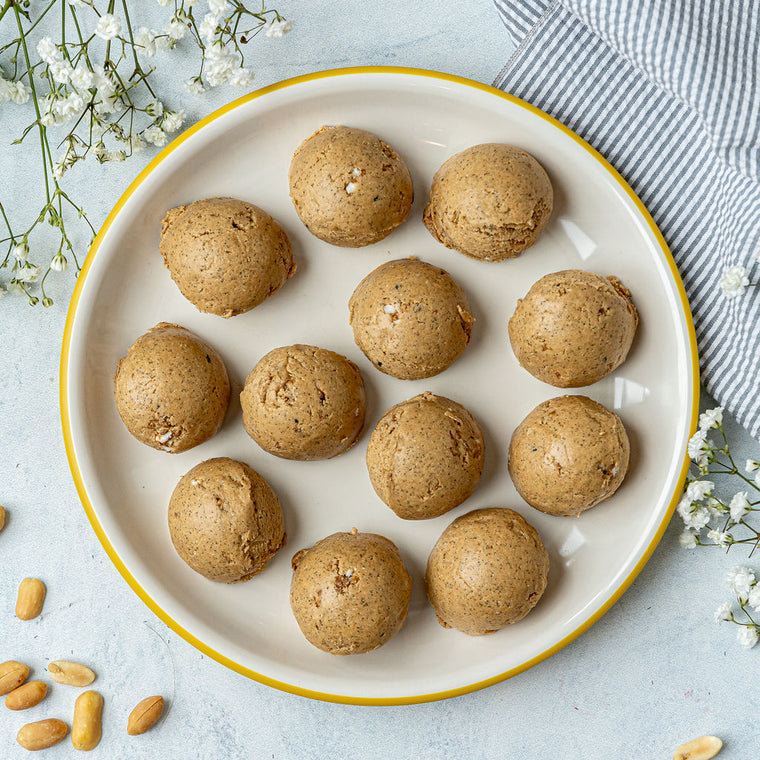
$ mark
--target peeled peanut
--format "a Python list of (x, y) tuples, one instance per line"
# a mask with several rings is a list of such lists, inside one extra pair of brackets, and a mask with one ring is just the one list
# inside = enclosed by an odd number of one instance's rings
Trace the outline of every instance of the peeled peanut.
[(94, 672), (89, 668), (79, 663), (64, 661), (53, 661), (48, 666), (48, 671), (53, 679), (58, 683), (80, 687), (88, 686), (94, 681), (96, 677)]
[(160, 696), (153, 696), (144, 699), (138, 703), (129, 715), (127, 731), (128, 735), (139, 735), (144, 733), (154, 726), (162, 715), (164, 706), (164, 699)]
[(5, 699), (5, 704), (8, 709), (13, 710), (23, 710), (34, 706), (45, 698), (47, 691), (47, 684), (41, 681), (36, 680), (27, 682), (10, 692)]
[(46, 588), (43, 582), (35, 578), (25, 578), (21, 583), (19, 587), (15, 611), (17, 617), (22, 620), (30, 620), (35, 618), (41, 613), (46, 593)]
[(26, 749), (32, 751), (40, 750), (48, 748), (58, 743), (65, 737), (68, 732), (68, 726), (63, 721), (56, 719), (47, 719), (27, 724), (20, 729), (16, 737), (19, 744)]
[(101, 723), (103, 700), (102, 696), (96, 691), (86, 691), (79, 695), (76, 700), (72, 725), (72, 742), (75, 749), (87, 751), (94, 749), (100, 741), (102, 728)]
[(1, 532), (5, 525), (6, 514), (5, 510), (1, 505), (0, 508), (0, 530)]
[(25, 682), (29, 674), (29, 668), (22, 663), (15, 661), (6, 661), (0, 665), (0, 696), (7, 694)]
[(673, 760), (709, 760), (719, 753), (722, 747), (722, 742), (720, 738), (711, 735), (707, 735), (688, 742), (678, 747), (674, 753)]

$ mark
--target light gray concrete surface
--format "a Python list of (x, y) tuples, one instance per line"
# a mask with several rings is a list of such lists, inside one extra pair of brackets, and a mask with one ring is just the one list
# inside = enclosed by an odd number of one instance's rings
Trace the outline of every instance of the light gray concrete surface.
[[(746, 760), (757, 755), (759, 650), (739, 649), (732, 628), (713, 623), (713, 609), (729, 597), (723, 578), (728, 569), (744, 560), (738, 551), (728, 557), (718, 550), (683, 551), (678, 544), (679, 526), (674, 520), (646, 567), (620, 601), (590, 630), (550, 659), (511, 680), (476, 693), (436, 703), (401, 707), (357, 707), (309, 701), (250, 681), (202, 655), (158, 620), (129, 589), (105, 554), (88, 523), (73, 484), (63, 447), (58, 404), (58, 364), (65, 314), (73, 278), (66, 275), (50, 287), (57, 304), (44, 312), (8, 295), (0, 304), (0, 499), (10, 515), (0, 538), (0, 660), (23, 659), (43, 680), (48, 659), (78, 658), (90, 662), (101, 675), (97, 685), (106, 698), (103, 740), (91, 757), (112, 759), (365, 758), (528, 758), (652, 760), (670, 757), (678, 743), (711, 732), (727, 742), (721, 757)], [(332, 0), (304, 3), (282, 0), (277, 9), (295, 20), (294, 31), (282, 40), (262, 39), (250, 45), (257, 87), (307, 72), (343, 66), (386, 64), (438, 69), (489, 83), (512, 49), (491, 2), (420, 1), (372, 3)], [(79, 167), (70, 177), (70, 191), (85, 199), (93, 221), (99, 223), (154, 150), (123, 164)], [(2, 201), (13, 212), (36, 207), (36, 150), (31, 147), (1, 152)], [(23, 714), (0, 709), (0, 756), (13, 760), (28, 756), (12, 739), (23, 722), (57, 715), (70, 721), (72, 693), (57, 685), (43, 704)], [(167, 81), (169, 107), (187, 109), (190, 123), (241, 93), (225, 86), (200, 97), (186, 94), (179, 83), (188, 76), (190, 55), (179, 52)], [(158, 729), (138, 739), (125, 736), (125, 717), (137, 697), (160, 692), (170, 701), (165, 719)], [(12, 614), (17, 584), (25, 575), (44, 578), (49, 588), (43, 616), (33, 622), (21, 623)], [(22, 128), (21, 108), (0, 107), (0, 133), (5, 144)], [(151, 0), (133, 4), (138, 25), (157, 26), (167, 14)], [(757, 444), (727, 421), (739, 460), (758, 455)], [(73, 756), (69, 740), (44, 754), (51, 759)]]

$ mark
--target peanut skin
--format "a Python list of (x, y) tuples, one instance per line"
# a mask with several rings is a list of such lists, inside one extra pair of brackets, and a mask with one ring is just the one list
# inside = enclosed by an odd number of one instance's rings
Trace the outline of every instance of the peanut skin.
[(65, 737), (68, 732), (68, 725), (59, 719), (46, 719), (27, 724), (20, 729), (17, 735), (17, 741), (21, 746), (30, 751), (35, 751), (48, 748), (58, 743)]
[(7, 708), (14, 711), (27, 709), (34, 706), (44, 699), (47, 693), (47, 684), (41, 681), (36, 680), (27, 682), (10, 692), (5, 699), (5, 704)]
[(153, 696), (144, 699), (136, 705), (130, 714), (128, 721), (127, 733), (130, 735), (139, 735), (144, 733), (154, 726), (162, 715), (164, 706), (164, 699), (160, 696)]
[(101, 739), (102, 727), (101, 720), (103, 704), (103, 697), (97, 691), (85, 691), (76, 698), (71, 736), (73, 745), (76, 750), (90, 751), (95, 748)]

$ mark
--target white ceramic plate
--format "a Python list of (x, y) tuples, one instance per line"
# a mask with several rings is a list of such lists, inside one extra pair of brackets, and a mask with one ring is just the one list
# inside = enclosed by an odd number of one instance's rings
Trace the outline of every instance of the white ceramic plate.
[[(506, 678), (552, 654), (598, 619), (632, 581), (653, 549), (671, 514), (684, 472), (684, 450), (696, 413), (696, 355), (689, 311), (674, 264), (650, 217), (621, 178), (585, 143), (543, 113), (494, 89), (447, 75), (399, 69), (356, 69), (316, 74), (275, 85), (234, 102), (193, 127), (164, 150), (133, 183), (107, 219), (79, 277), (66, 328), (61, 379), (64, 434), (74, 476), (89, 518), (115, 565), (152, 610), (198, 648), (236, 670), (278, 688), (321, 699), (374, 704), (422, 701), (460, 694)], [(517, 495), (506, 471), (507, 443), (514, 428), (535, 405), (562, 392), (539, 382), (519, 367), (508, 345), (506, 325), (518, 299), (544, 273), (575, 267), (618, 276), (630, 288), (642, 320), (629, 360), (611, 376), (582, 391), (620, 414), (632, 440), (631, 473), (615, 497), (579, 518), (553, 518), (531, 509)], [(537, 608), (524, 621), (492, 635), (476, 638), (439, 627), (424, 595), (423, 576), (427, 555), (443, 529), (458, 515), (485, 505), (515, 507), (539, 530), (551, 557), (550, 585)], [(293, 244), (298, 271), (280, 292), (252, 311), (229, 320), (198, 313), (174, 286), (158, 254), (160, 223), (167, 208), (214, 195), (236, 196), (264, 207), (284, 226)], [(291, 554), (327, 535), (353, 527), (386, 535), (398, 545), (414, 581), (408, 622), (394, 640), (371, 654), (335, 658), (314, 648), (302, 636), (288, 608)], [(262, 452), (243, 431), (237, 395), (248, 371), (271, 348), (300, 341), (345, 353), (361, 367), (368, 388), (369, 404), (366, 430), (353, 450), (329, 462), (287, 462)], [(445, 159), (466, 147), (488, 141), (510, 142), (533, 153), (548, 171), (555, 189), (555, 211), (538, 244), (515, 260), (495, 264), (472, 261), (436, 243), (420, 221), (432, 175)], [(287, 171), (294, 148), (323, 124), (344, 124), (371, 130), (390, 142), (407, 161), (415, 184), (415, 203), (407, 222), (380, 244), (358, 250), (334, 248), (312, 237), (299, 222), (288, 196)], [(368, 437), (383, 409), (428, 389), (459, 401), (473, 412), (484, 428), (488, 451), (480, 487), (466, 503), (442, 517), (417, 523), (400, 520), (374, 495), (363, 462)], [(432, 379), (410, 382), (387, 377), (374, 369), (353, 343), (346, 302), (360, 279), (382, 262), (413, 254), (448, 270), (469, 294), (477, 320), (472, 342), (456, 365)], [(180, 323), (211, 342), (225, 358), (233, 383), (233, 401), (221, 432), (205, 444), (177, 456), (151, 450), (132, 438), (119, 420), (111, 391), (116, 361), (139, 335), (160, 321)], [(172, 549), (165, 517), (169, 496), (180, 476), (201, 460), (222, 455), (244, 460), (261, 473), (281, 497), (289, 542), (261, 575), (246, 583), (227, 586), (211, 583), (189, 570)]]

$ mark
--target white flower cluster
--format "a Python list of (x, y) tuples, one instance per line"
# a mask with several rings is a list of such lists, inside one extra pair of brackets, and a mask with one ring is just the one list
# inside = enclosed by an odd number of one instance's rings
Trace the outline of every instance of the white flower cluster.
[[(709, 529), (706, 534), (707, 544), (727, 548), (737, 541), (730, 529), (741, 524), (745, 516), (755, 510), (760, 501), (751, 501), (747, 490), (736, 491), (729, 500), (720, 500), (714, 496), (715, 483), (709, 480), (698, 479), (690, 481), (676, 509), (684, 523), (685, 528), (678, 540), (684, 548), (692, 548), (703, 543), (701, 533), (714, 519), (721, 527)], [(698, 431), (691, 438), (688, 445), (689, 456), (699, 468), (702, 475), (707, 474), (709, 464), (715, 460), (716, 452), (726, 453), (725, 449), (717, 450), (707, 436), (709, 430), (722, 428), (723, 412), (721, 407), (708, 410), (700, 415)], [(755, 484), (760, 491), (760, 463), (755, 460), (747, 460), (745, 468), (748, 474), (754, 474)], [(752, 482), (745, 478), (745, 482)]]
[[(751, 285), (749, 278), (749, 273), (747, 267), (740, 265), (734, 265), (724, 269), (719, 282), (719, 286), (722, 293), (726, 298), (732, 299), (742, 295), (747, 287)], [(755, 257), (757, 261), (760, 261), (760, 251)]]
[(737, 612), (731, 602), (722, 603), (715, 612), (715, 619), (719, 622), (733, 622), (738, 624), (737, 637), (740, 644), (747, 649), (755, 646), (760, 638), (760, 627), (749, 614), (748, 608), (760, 613), (760, 586), (753, 570), (747, 567), (735, 567), (728, 574), (726, 579), (731, 590), (739, 604), (738, 614), (743, 615), (746, 619), (737, 619)]
[(17, 104), (22, 105), (29, 100), (31, 93), (30, 89), (23, 81), (11, 81), (7, 80), (0, 75), (0, 104), (11, 101)]

